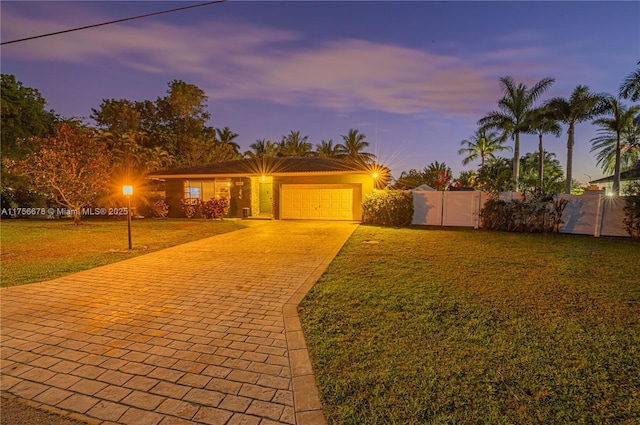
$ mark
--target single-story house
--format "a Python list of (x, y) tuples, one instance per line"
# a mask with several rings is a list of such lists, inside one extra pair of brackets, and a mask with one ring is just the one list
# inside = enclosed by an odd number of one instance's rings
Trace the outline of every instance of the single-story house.
[[(620, 173), (620, 194), (624, 194), (627, 186), (632, 182), (640, 182), (640, 162), (631, 169)], [(613, 190), (613, 175), (606, 177), (600, 179), (589, 182), (591, 184), (599, 184), (597, 185), (605, 184), (605, 193), (611, 193)]]
[(366, 195), (374, 191), (377, 175), (369, 167), (338, 159), (317, 157), (276, 157), (237, 160), (187, 168), (159, 171), (148, 174), (147, 178), (165, 182), (165, 200), (170, 207), (169, 217), (184, 217), (180, 200), (189, 199), (195, 203), (221, 197), (227, 198), (230, 204), (229, 217), (252, 217), (282, 219), (352, 220), (362, 221), (362, 203)]

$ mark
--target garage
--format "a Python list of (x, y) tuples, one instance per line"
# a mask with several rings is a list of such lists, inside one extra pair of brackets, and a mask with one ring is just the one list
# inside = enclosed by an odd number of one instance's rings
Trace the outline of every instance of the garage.
[(281, 191), (281, 218), (286, 219), (305, 219), (328, 220), (354, 220), (354, 215), (353, 207), (354, 189), (354, 185), (326, 184), (311, 184), (307, 185), (297, 184), (283, 184)]

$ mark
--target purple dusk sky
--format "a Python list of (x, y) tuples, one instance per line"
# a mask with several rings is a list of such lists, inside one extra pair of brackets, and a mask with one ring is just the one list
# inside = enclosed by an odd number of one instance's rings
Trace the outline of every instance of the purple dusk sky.
[[(409, 1), (405, 2), (265, 1), (232, 1), (154, 17), (2, 46), (0, 70), (41, 91), (51, 108), (64, 117), (87, 117), (105, 99), (153, 100), (164, 95), (171, 80), (180, 79), (206, 90), (212, 127), (228, 126), (239, 135), (237, 141), (245, 151), (257, 138), (278, 141), (291, 130), (300, 130), (314, 145), (324, 139), (338, 143), (351, 127), (364, 133), (381, 162), (391, 167), (396, 178), (402, 170), (421, 169), (433, 161), (446, 162), (456, 177), (461, 170), (475, 168), (479, 164), (461, 165), (460, 141), (474, 134), (477, 120), (496, 107), (500, 95), (497, 78), (510, 74), (518, 82), (532, 84), (549, 75), (557, 80), (541, 100), (557, 96), (568, 97), (577, 84), (588, 85), (592, 91), (615, 94), (623, 78), (636, 69), (640, 54), (640, 2), (459, 2)], [(143, 1), (67, 1), (1, 1), (1, 36), (4, 41), (189, 5), (197, 2)], [(574, 155), (574, 178), (583, 182), (603, 176), (589, 148), (597, 128), (588, 122), (577, 125)], [(545, 148), (566, 164), (566, 127), (561, 137), (546, 136)], [(521, 154), (537, 150), (537, 136), (526, 135), (521, 138)]]

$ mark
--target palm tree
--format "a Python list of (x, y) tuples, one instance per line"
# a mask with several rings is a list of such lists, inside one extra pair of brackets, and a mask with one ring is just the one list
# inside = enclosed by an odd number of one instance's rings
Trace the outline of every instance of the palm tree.
[(358, 131), (357, 129), (350, 129), (347, 135), (341, 135), (344, 143), (336, 145), (336, 149), (339, 157), (343, 158), (358, 164), (368, 164), (376, 160), (376, 155), (367, 152), (363, 152), (364, 149), (369, 146), (369, 143), (365, 141), (366, 136)]
[(614, 175), (613, 184), (613, 194), (618, 195), (620, 191), (621, 150), (621, 144), (622, 134), (633, 125), (635, 115), (640, 109), (640, 104), (629, 108), (620, 103), (620, 101), (612, 96), (608, 96), (605, 101), (612, 116), (600, 118), (594, 121), (594, 124), (600, 125), (603, 129), (607, 131), (616, 138), (615, 149)]
[(434, 161), (422, 170), (422, 174), (425, 183), (439, 191), (444, 191), (450, 183), (452, 179), (452, 172), (445, 162), (441, 163)]
[(538, 135), (539, 139), (538, 154), (538, 176), (539, 186), (542, 190), (544, 181), (544, 168), (545, 152), (543, 146), (543, 134), (552, 134), (559, 138), (562, 129), (555, 118), (554, 111), (546, 107), (542, 107), (531, 110), (528, 120), (530, 131)]
[(510, 136), (514, 141), (513, 180), (513, 190), (517, 191), (518, 186), (519, 168), (520, 142), (519, 136), (521, 132), (526, 132), (528, 128), (527, 117), (532, 108), (533, 104), (537, 99), (556, 79), (547, 77), (541, 80), (530, 88), (522, 83), (516, 85), (511, 75), (499, 79), (499, 84), (504, 96), (498, 102), (499, 111), (493, 111), (488, 113), (485, 117), (478, 121), (479, 125), (486, 129), (490, 128), (501, 129), (503, 132), (503, 140)]
[(576, 123), (582, 122), (593, 118), (603, 112), (603, 95), (590, 93), (588, 86), (578, 85), (572, 93), (571, 97), (567, 99), (559, 97), (553, 98), (544, 104), (554, 111), (555, 117), (560, 121), (568, 125), (567, 158), (565, 188), (565, 193), (570, 195), (572, 182), (572, 158), (574, 142), (575, 127)]
[[(621, 137), (621, 149), (620, 164), (621, 170), (631, 168), (640, 161), (640, 116), (637, 116), (629, 127), (622, 132)], [(592, 144), (591, 152), (600, 151), (596, 156), (598, 166), (602, 168), (604, 172), (612, 174), (615, 168), (615, 164), (617, 137), (610, 131), (604, 128), (597, 131), (599, 135), (591, 140)]]
[(278, 152), (278, 144), (265, 139), (258, 139), (249, 146), (251, 150), (245, 152), (245, 156), (250, 158), (254, 158), (275, 157)]
[(338, 153), (337, 146), (333, 146), (333, 141), (330, 139), (329, 141), (323, 140), (318, 144), (316, 146), (315, 154), (320, 157), (337, 157)]
[(462, 146), (466, 145), (466, 147), (459, 149), (458, 154), (461, 155), (468, 155), (462, 160), (462, 164), (466, 165), (480, 157), (481, 161), (481, 170), (484, 166), (486, 158), (495, 158), (494, 152), (512, 149), (509, 147), (503, 145), (505, 139), (500, 139), (496, 132), (489, 132), (487, 135), (487, 131), (483, 129), (477, 129), (471, 138), (460, 141)]
[(277, 154), (284, 156), (307, 156), (311, 153), (312, 149), (311, 143), (307, 142), (308, 136), (300, 136), (300, 131), (290, 131), (290, 135), (283, 136), (282, 140), (280, 144), (280, 152)]
[(540, 173), (539, 169), (540, 159), (540, 152), (527, 153), (520, 159), (521, 167), (520, 186), (526, 190), (532, 190), (536, 188), (540, 189), (543, 193), (557, 193), (562, 191), (564, 185), (563, 181), (564, 173), (562, 169), (560, 161), (556, 158), (554, 153), (543, 151), (542, 160), (544, 169), (543, 174), (547, 176), (541, 185), (539, 177)]
[[(626, 99), (628, 98), (634, 102), (640, 100), (640, 69), (637, 70), (626, 76), (621, 85), (619, 89), (619, 96)], [(638, 61), (638, 65), (640, 65), (640, 61)]]
[(238, 134), (231, 131), (227, 125), (222, 129), (217, 128), (216, 131), (217, 138), (217, 142), (229, 145), (237, 155), (240, 151), (240, 145), (232, 140), (238, 137)]

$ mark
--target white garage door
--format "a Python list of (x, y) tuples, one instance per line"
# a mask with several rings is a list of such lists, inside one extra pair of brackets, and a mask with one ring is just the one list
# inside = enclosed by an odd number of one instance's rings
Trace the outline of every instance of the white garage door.
[(307, 219), (330, 220), (353, 220), (353, 187), (341, 185), (288, 185), (282, 185), (282, 219)]

